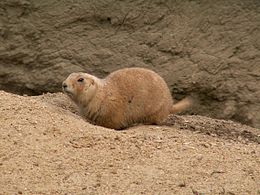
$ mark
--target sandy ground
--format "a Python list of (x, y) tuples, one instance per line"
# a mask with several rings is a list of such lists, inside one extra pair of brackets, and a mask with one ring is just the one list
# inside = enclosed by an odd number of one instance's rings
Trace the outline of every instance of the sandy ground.
[(260, 194), (260, 163), (259, 130), (228, 121), (211, 119), (199, 116), (170, 116), (167, 126), (136, 126), (123, 131), (117, 131), (89, 124), (78, 116), (73, 104), (61, 93), (30, 97), (19, 96), (1, 91), (0, 96), (0, 181), (0, 194), (130, 194), (156, 194), (160, 195), (183, 194)]

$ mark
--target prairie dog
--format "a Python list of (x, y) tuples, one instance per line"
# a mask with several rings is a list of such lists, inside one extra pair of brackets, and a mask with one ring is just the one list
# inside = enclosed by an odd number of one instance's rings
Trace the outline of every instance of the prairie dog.
[(123, 68), (112, 73), (102, 80), (90, 74), (80, 72), (78, 73), (71, 73), (66, 80), (62, 83), (63, 90), (78, 106), (82, 115), (92, 123), (109, 128), (116, 129), (123, 129), (137, 123), (150, 124), (162, 124), (169, 114), (173, 114), (182, 111), (191, 105), (191, 99), (186, 98), (173, 105), (173, 102), (169, 88), (163, 79), (156, 73), (150, 70), (142, 68)]

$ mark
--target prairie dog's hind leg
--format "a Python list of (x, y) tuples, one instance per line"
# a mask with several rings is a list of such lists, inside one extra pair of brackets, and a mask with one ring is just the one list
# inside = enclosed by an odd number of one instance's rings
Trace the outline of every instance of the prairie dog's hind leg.
[(165, 122), (169, 114), (169, 113), (162, 109), (162, 110), (156, 113), (149, 117), (148, 124), (159, 125), (163, 125)]

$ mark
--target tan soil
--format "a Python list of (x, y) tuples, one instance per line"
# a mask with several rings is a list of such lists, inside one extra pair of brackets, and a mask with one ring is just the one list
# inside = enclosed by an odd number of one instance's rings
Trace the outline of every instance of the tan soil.
[(65, 95), (58, 93), (32, 97), (19, 96), (1, 91), (0, 96), (0, 181), (0, 194), (130, 194), (158, 194), (162, 195), (183, 194), (260, 194), (260, 159), (259, 130), (229, 121), (218, 120), (197, 116), (170, 116), (167, 126), (149, 126), (139, 125), (123, 131), (117, 131), (89, 124), (79, 116), (74, 106)]

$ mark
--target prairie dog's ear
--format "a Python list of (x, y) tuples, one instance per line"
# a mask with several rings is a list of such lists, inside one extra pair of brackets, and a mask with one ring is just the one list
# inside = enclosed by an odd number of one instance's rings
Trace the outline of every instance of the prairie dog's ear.
[(86, 82), (89, 86), (94, 84), (94, 80), (92, 78), (88, 78), (87, 77)]
[(86, 79), (89, 86), (96, 84), (95, 83), (94, 79), (90, 78), (88, 78)]
[(95, 83), (96, 82), (92, 79), (90, 79), (91, 83), (91, 85), (94, 85)]

